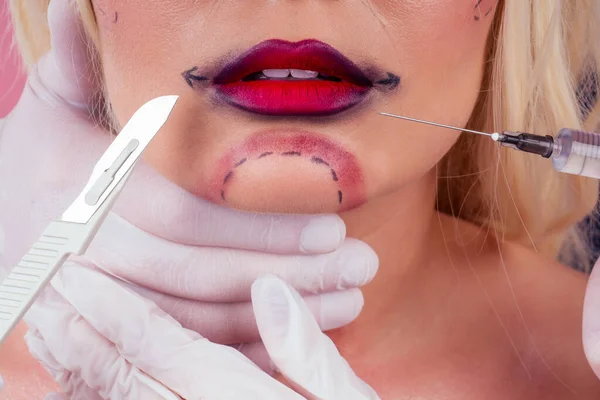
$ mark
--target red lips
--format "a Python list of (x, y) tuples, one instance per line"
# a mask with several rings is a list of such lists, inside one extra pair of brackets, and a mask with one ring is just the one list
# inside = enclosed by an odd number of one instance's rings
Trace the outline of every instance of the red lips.
[[(314, 40), (306, 40), (295, 43), (279, 40), (270, 40), (261, 43), (225, 67), (213, 80), (218, 94), (229, 104), (251, 112), (268, 115), (330, 115), (343, 111), (360, 103), (371, 89), (372, 83), (358, 67), (347, 58), (327, 44)], [(319, 72), (317, 79), (267, 78), (261, 72), (268, 69), (293, 69)]]

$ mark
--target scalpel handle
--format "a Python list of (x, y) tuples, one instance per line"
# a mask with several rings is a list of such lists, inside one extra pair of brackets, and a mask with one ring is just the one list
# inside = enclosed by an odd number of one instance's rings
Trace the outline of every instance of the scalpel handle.
[(48, 283), (71, 254), (80, 254), (87, 245), (89, 227), (84, 224), (73, 223), (57, 220), (51, 222), (38, 240), (29, 251), (0, 284), (0, 346), (26, 313), (38, 296), (41, 291)]
[(59, 219), (51, 222), (35, 244), (16, 266), (12, 270), (0, 285), (0, 346), (23, 317), (44, 288), (71, 254), (81, 255), (85, 252), (124, 186), (131, 176), (133, 171), (133, 166), (126, 173), (102, 205), (86, 224)]

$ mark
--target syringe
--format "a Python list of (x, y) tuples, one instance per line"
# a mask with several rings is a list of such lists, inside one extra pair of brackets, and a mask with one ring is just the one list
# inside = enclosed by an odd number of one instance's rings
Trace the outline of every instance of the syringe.
[(544, 136), (528, 133), (505, 131), (501, 133), (489, 133), (461, 128), (457, 127), (388, 113), (379, 113), (381, 115), (444, 128), (487, 136), (504, 146), (529, 153), (536, 154), (546, 158), (551, 158), (554, 169), (560, 172), (600, 179), (600, 134), (564, 128), (560, 130), (556, 138), (549, 135)]

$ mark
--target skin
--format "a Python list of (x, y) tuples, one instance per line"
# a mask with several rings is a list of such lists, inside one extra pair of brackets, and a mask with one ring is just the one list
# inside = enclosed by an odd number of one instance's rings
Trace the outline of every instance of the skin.
[[(456, 140), (458, 134), (380, 117), (374, 112), (385, 110), (460, 126), (466, 125), (480, 90), (487, 36), (495, 14), (495, 1), (448, 0), (432, 1), (313, 2), (303, 7), (298, 3), (245, 1), (226, 2), (179, 0), (143, 1), (98, 0), (95, 4), (99, 27), (105, 80), (117, 122), (122, 123), (148, 98), (169, 92), (182, 95), (181, 107), (164, 133), (147, 150), (147, 161), (171, 180), (194, 193), (205, 197), (224, 156), (244, 143), (258, 131), (293, 128), (315, 132), (341, 145), (360, 165), (367, 204), (341, 214), (348, 226), (348, 235), (368, 242), (380, 257), (380, 271), (375, 281), (364, 289), (366, 308), (355, 323), (330, 335), (358, 374), (373, 386), (383, 398), (597, 398), (600, 387), (586, 363), (580, 341), (580, 323), (585, 277), (512, 244), (498, 244), (492, 235), (448, 217), (438, 217), (434, 210), (435, 166)], [(375, 91), (365, 104), (341, 115), (323, 119), (299, 118), (264, 118), (215, 102), (209, 90), (190, 90), (180, 73), (194, 66), (208, 75), (225, 56), (236, 55), (264, 40), (274, 38), (292, 41), (314, 38), (330, 44), (358, 64), (364, 62), (400, 76), (403, 82), (395, 92)], [(331, 179), (313, 164), (294, 158), (270, 157), (243, 165), (243, 177), (233, 182), (227, 196), (235, 207), (252, 211), (340, 212), (332, 198)], [(304, 197), (312, 198), (310, 203), (295, 200)]]
[(27, 331), (27, 326), (22, 322), (11, 334), (0, 349), (0, 375), (3, 379), (5, 384), (0, 393), (0, 399), (20, 400), (43, 399), (48, 393), (59, 392), (59, 387), (49, 374), (36, 359), (31, 356), (23, 339)]
[[(359, 376), (372, 385), (382, 398), (407, 399), (591, 399), (600, 397), (600, 385), (587, 364), (581, 343), (581, 316), (586, 277), (517, 245), (498, 242), (490, 232), (435, 212), (435, 166), (458, 138), (457, 133), (377, 116), (382, 110), (463, 127), (467, 123), (477, 98), (483, 71), (486, 40), (497, 9), (494, 0), (419, 0), (355, 2), (295, 2), (159, 0), (95, 0), (94, 7), (98, 22), (106, 87), (117, 123), (123, 124), (143, 102), (158, 95), (179, 94), (182, 99), (172, 118), (145, 153), (147, 161), (165, 176), (196, 195), (210, 198), (209, 191), (223, 158), (260, 130), (307, 129), (339, 144), (356, 158), (361, 171), (366, 204), (342, 213), (349, 235), (371, 244), (381, 260), (378, 276), (364, 290), (365, 306), (356, 323), (329, 334)], [(266, 118), (238, 110), (214, 100), (209, 89), (192, 90), (181, 74), (195, 66), (208, 73), (226, 56), (236, 55), (271, 37), (293, 41), (315, 38), (327, 43), (351, 58), (397, 74), (403, 81), (395, 91), (375, 91), (363, 105), (341, 115), (325, 118)], [(330, 176), (315, 165), (296, 158), (269, 157), (259, 162), (244, 164), (243, 179), (237, 179), (228, 193), (231, 206), (251, 211), (292, 212), (339, 212)], [(310, 202), (300, 201), (299, 193), (311, 198)]]
[[(241, 145), (257, 132), (272, 129), (297, 129), (315, 132), (337, 143), (355, 156), (362, 169), (366, 198), (373, 199), (398, 191), (431, 170), (456, 140), (458, 134), (395, 121), (377, 115), (375, 111), (392, 110), (408, 115), (440, 119), (460, 126), (466, 123), (477, 98), (482, 73), (483, 55), (492, 16), (476, 24), (473, 18), (477, 11), (470, 0), (438, 2), (374, 2), (373, 12), (364, 4), (316, 3), (307, 8), (247, 2), (228, 5), (224, 2), (160, 1), (147, 2), (130, 1), (125, 4), (103, 0), (94, 3), (99, 25), (106, 85), (118, 123), (126, 122), (136, 109), (149, 98), (166, 93), (180, 94), (182, 100), (172, 119), (146, 152), (147, 160), (168, 178), (194, 193), (206, 197), (219, 169), (219, 162), (231, 149)], [(400, 88), (392, 92), (376, 90), (364, 105), (347, 113), (325, 119), (260, 117), (214, 101), (209, 90), (191, 90), (181, 73), (196, 65), (200, 72), (214, 75), (224, 57), (240, 54), (258, 43), (273, 38), (296, 41), (313, 37), (329, 44), (354, 61), (378, 67), (383, 79), (387, 70), (404, 78)], [(244, 178), (232, 183), (232, 190), (237, 194), (229, 201), (239, 208), (249, 210), (295, 212), (337, 212), (338, 208), (327, 188), (334, 186), (325, 177), (314, 179), (320, 168), (310, 162), (285, 168), (295, 161), (273, 158), (244, 166)], [(308, 208), (293, 194), (301, 184), (303, 192), (321, 201)], [(340, 30), (322, 28), (346, 19), (354, 24), (341, 24)], [(295, 15), (264, 24), (255, 21), (273, 20), (270, 15), (290, 15)], [(247, 21), (223, 25), (222, 21)], [(118, 22), (114, 23), (114, 12), (118, 12)], [(254, 27), (248, 35), (248, 25)], [(258, 186), (258, 190), (246, 190)]]

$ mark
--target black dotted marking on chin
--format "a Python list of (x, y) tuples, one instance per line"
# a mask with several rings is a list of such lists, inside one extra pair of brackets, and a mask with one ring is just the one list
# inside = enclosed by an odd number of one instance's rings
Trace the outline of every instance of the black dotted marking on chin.
[(233, 171), (229, 171), (229, 172), (225, 177), (223, 181), (223, 184), (227, 183), (233, 175)]
[[(338, 178), (337, 174), (333, 168), (331, 168), (329, 163), (318, 157), (312, 157), (311, 160), (312, 162), (317, 164), (324, 165), (330, 168), (331, 175), (334, 182), (338, 182)], [(282, 156), (301, 156), (301, 152), (294, 151), (290, 151), (281, 153)], [(223, 181), (223, 186), (232, 178), (234, 170), (227, 173)], [(265, 152), (258, 156), (257, 159), (261, 159), (268, 156), (275, 154), (272, 152)], [(243, 158), (238, 162), (234, 165), (234, 169), (240, 166), (246, 162), (248, 158)], [(341, 206), (343, 199), (343, 194), (341, 190), (338, 190), (338, 201)], [(221, 192), (221, 199), (226, 202), (224, 189)]]
[(335, 182), (338, 182), (338, 178), (336, 173), (332, 168), (331, 171), (332, 177)]
[(311, 161), (317, 164), (321, 164), (330, 167), (330, 166), (327, 162), (320, 158), (316, 157), (313, 157), (312, 156)]
[(234, 164), (234, 168), (236, 168), (240, 166), (246, 162), (247, 160), (247, 158), (243, 158), (245, 159), (240, 160), (238, 163)]

